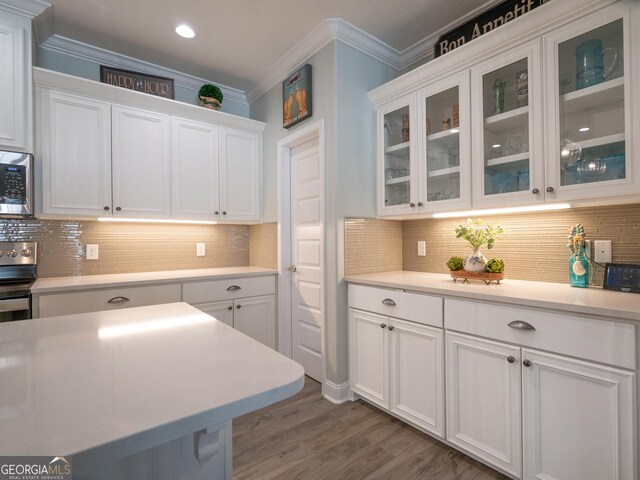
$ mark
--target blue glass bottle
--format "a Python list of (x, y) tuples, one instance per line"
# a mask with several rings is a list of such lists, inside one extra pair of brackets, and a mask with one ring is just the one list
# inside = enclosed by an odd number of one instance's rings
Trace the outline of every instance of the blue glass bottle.
[[(573, 255), (569, 258), (570, 286), (575, 287), (585, 288), (589, 286), (590, 274), (590, 267), (584, 251), (584, 247), (581, 247), (577, 260)], [(580, 268), (575, 268), (574, 265), (575, 262), (580, 262), (584, 270), (584, 273), (580, 275), (577, 274), (575, 270), (580, 271)]]

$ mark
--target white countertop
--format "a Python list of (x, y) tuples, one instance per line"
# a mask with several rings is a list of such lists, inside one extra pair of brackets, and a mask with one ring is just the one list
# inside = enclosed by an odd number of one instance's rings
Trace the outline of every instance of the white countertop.
[(0, 451), (4, 455), (73, 455), (74, 467), (80, 470), (103, 464), (158, 445), (282, 400), (298, 392), (304, 384), (304, 370), (300, 365), (271, 349), (184, 303), (174, 303), (152, 306), (4, 323), (0, 324)]
[(490, 301), (523, 306), (549, 309), (576, 314), (610, 317), (638, 322), (640, 318), (640, 295), (606, 290), (597, 287), (579, 288), (564, 284), (515, 280), (506, 279), (497, 284), (486, 285), (478, 280), (464, 283), (459, 279), (455, 284), (449, 275), (407, 271), (391, 271), (379, 273), (347, 276), (346, 282), (375, 286), (394, 288), (453, 297)]
[(223, 278), (235, 278), (247, 276), (275, 275), (278, 271), (260, 267), (244, 266), (242, 267), (232, 267), (148, 272), (117, 274), (90, 275), (42, 278), (37, 279), (31, 290), (32, 294), (37, 294), (63, 292), (96, 288), (116, 287), (129, 286), (137, 284), (150, 284), (178, 282)]

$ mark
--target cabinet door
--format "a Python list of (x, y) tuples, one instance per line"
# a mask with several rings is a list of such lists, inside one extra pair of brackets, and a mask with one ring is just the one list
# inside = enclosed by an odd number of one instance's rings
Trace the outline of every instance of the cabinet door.
[(225, 220), (254, 221), (260, 221), (261, 189), (261, 139), (260, 135), (224, 127), (220, 127), (220, 219)]
[(171, 120), (172, 156), (172, 216), (178, 218), (213, 220), (219, 217), (218, 138), (218, 127), (213, 125), (175, 117)]
[(234, 326), (234, 312), (233, 301), (223, 301), (219, 302), (216, 302), (192, 305), (207, 314), (232, 327)]
[(394, 215), (418, 212), (419, 192), (419, 175), (416, 158), (417, 143), (416, 130), (416, 114), (415, 95), (412, 94), (389, 103), (379, 109), (377, 113), (378, 191), (378, 215)]
[(422, 125), (418, 134), (419, 141), (419, 171), (420, 185), (418, 206), (420, 210), (430, 212), (471, 208), (471, 149), (469, 73), (465, 71), (429, 86), (417, 93)]
[(28, 147), (27, 136), (28, 127), (27, 122), (27, 94), (30, 87), (27, 82), (26, 65), (27, 52), (26, 47), (26, 33), (24, 29), (19, 27), (0, 24), (0, 63), (2, 67), (2, 75), (0, 75), (0, 129), (0, 146), (9, 150), (26, 151)]
[(388, 345), (389, 341), (386, 328), (389, 323), (388, 317), (352, 309), (350, 309), (349, 326), (350, 385), (352, 391), (385, 408), (389, 407), (388, 365)]
[(135, 217), (169, 217), (171, 212), (171, 178), (170, 121), (169, 116), (118, 105), (112, 105), (112, 136), (113, 202), (115, 215)]
[[(546, 47), (551, 56), (547, 78), (550, 92), (549, 113), (550, 132), (547, 153), (547, 185), (554, 190), (547, 193), (547, 198), (553, 200), (566, 200), (615, 196), (636, 193), (640, 190), (640, 162), (637, 158), (637, 140), (631, 127), (632, 106), (637, 104), (637, 87), (633, 90), (631, 81), (640, 51), (638, 47), (637, 15), (632, 15), (624, 5), (616, 4), (560, 29), (546, 38)], [(632, 30), (636, 38), (631, 40)]]
[(42, 209), (43, 215), (99, 216), (111, 215), (111, 104), (84, 97), (42, 89), (38, 89), (36, 109), (39, 127), (39, 138), (42, 169), (41, 181), (43, 202)]
[(474, 206), (497, 206), (527, 204), (544, 201), (542, 123), (543, 106), (540, 64), (540, 41), (534, 41), (524, 46), (511, 49), (472, 68), (472, 125), (474, 161), (473, 176)]
[(443, 351), (443, 330), (395, 319), (391, 319), (389, 327), (390, 359), (390, 408), (392, 412), (442, 437), (444, 436), (444, 374)]
[(618, 480), (635, 478), (635, 456), (637, 452), (633, 427), (635, 407), (633, 401), (634, 373), (549, 354), (523, 349), (523, 417), (524, 439), (524, 479), (600, 480), (605, 479)]
[(275, 349), (275, 295), (267, 295), (269, 296), (256, 297), (234, 300), (234, 317), (233, 326), (238, 330), (268, 346)]
[(521, 478), (521, 376), (519, 348), (504, 344), (447, 332), (446, 339), (447, 372), (446, 399), (447, 440), (493, 465), (516, 477)]

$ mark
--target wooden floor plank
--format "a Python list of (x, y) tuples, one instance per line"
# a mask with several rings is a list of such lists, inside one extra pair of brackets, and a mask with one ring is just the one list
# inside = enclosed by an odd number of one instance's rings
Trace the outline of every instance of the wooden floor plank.
[(321, 385), (307, 377), (302, 391), (295, 396), (278, 404), (235, 419), (233, 423), (233, 446), (234, 480), (431, 480), (502, 480), (506, 477), (365, 402), (359, 401), (335, 405), (321, 397)]

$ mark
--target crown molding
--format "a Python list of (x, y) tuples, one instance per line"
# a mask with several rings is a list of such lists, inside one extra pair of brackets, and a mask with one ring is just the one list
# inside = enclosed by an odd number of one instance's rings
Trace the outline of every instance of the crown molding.
[[(210, 80), (187, 74), (138, 59), (94, 46), (58, 35), (53, 35), (40, 44), (41, 48), (98, 64), (118, 68), (128, 69), (164, 77), (173, 78), (176, 85), (197, 91), (205, 83), (214, 83)], [(247, 100), (243, 91), (230, 87), (218, 84), (225, 98), (240, 103), (247, 105)]]
[(32, 19), (44, 12), (47, 9), (51, 7), (51, 4), (42, 0), (2, 0), (0, 3), (0, 9), (8, 11)]

